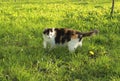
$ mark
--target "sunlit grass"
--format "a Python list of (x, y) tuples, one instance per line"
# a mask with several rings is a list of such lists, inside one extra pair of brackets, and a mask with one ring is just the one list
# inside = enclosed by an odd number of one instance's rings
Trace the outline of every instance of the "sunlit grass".
[[(119, 52), (120, 46), (120, 37), (119, 39), (120, 33), (119, 23), (120, 19), (120, 3), (116, 2), (114, 14), (114, 18), (110, 18), (109, 14), (110, 12), (111, 3), (98, 4), (92, 3), (89, 1), (84, 3), (84, 4), (77, 1), (73, 1), (69, 2), (67, 1), (61, 2), (57, 1), (45, 1), (41, 3), (40, 2), (36, 3), (28, 2), (18, 3), (20, 2), (12, 3), (0, 3), (0, 81), (119, 81), (120, 77), (120, 58)], [(83, 48), (79, 47), (74, 53), (69, 53), (67, 48), (61, 47), (56, 48), (49, 52), (43, 48), (43, 44), (42, 33), (43, 29), (47, 27), (61, 27), (70, 28), (81, 31), (89, 31), (95, 29), (99, 29), (99, 34), (95, 36), (83, 39)]]

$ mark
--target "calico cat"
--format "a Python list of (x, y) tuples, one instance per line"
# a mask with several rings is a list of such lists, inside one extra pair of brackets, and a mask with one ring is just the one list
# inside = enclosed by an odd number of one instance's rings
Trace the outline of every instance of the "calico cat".
[(46, 28), (48, 29), (44, 29), (43, 34), (43, 40), (44, 38), (43, 44), (45, 49), (47, 46), (47, 44), (50, 44), (51, 48), (55, 47), (57, 45), (67, 45), (70, 52), (74, 52), (75, 50), (78, 46), (82, 46), (82, 39), (85, 37), (92, 36), (93, 34), (97, 34), (98, 32), (98, 30), (88, 31), (90, 32), (85, 32), (85, 33), (70, 29), (64, 28)]

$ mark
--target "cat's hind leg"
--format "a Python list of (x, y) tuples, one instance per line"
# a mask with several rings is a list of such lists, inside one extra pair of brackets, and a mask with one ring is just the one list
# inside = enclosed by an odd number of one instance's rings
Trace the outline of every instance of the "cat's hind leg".
[(68, 46), (69, 52), (74, 52), (76, 48), (75, 48), (72, 46)]
[(75, 52), (76, 49), (79, 45), (79, 40), (75, 39), (73, 40), (71, 40), (68, 44), (68, 48), (70, 52)]
[(79, 43), (79, 46), (82, 47), (82, 39)]

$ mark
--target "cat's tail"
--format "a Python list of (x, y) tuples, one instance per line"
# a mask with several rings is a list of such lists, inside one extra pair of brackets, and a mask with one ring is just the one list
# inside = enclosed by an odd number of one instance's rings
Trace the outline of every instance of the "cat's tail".
[(82, 33), (82, 37), (86, 37), (98, 34), (100, 32), (97, 30), (92, 30), (94, 31), (90, 31), (88, 32)]

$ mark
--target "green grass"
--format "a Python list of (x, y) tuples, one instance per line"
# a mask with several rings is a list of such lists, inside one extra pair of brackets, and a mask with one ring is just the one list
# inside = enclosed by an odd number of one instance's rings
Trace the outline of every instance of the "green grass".
[[(31, 3), (33, 2), (1, 2), (0, 5), (0, 81), (120, 81), (120, 24), (120, 3), (119, 1), (115, 3), (115, 8), (113, 18), (110, 18), (110, 12), (111, 4), (109, 0), (104, 0), (109, 2), (102, 2), (102, 0), (97, 3), (92, 3), (88, 0), (79, 2), (77, 0), (73, 1), (66, 0), (62, 1), (54, 0), (56, 1), (50, 1), (44, 0), (46, 1), (37, 2)], [(85, 38), (83, 42), (83, 47), (77, 49), (75, 53), (69, 53), (66, 48), (55, 48), (53, 51), (49, 52), (43, 48), (42, 41), (43, 43), (42, 34), (42, 30), (47, 27), (63, 27), (75, 29), (81, 31), (89, 31), (93, 29), (97, 29), (100, 31), (99, 34), (93, 37)], [(90, 55), (89, 51), (93, 51), (94, 55)]]

